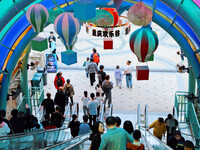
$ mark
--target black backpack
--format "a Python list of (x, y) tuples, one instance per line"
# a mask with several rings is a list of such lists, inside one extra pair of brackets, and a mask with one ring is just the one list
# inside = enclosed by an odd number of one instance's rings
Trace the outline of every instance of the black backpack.
[(57, 86), (60, 87), (64, 84), (63, 83), (61, 76), (60, 78), (59, 76), (56, 82)]
[(71, 85), (65, 89), (65, 92), (66, 96), (70, 96), (71, 94), (71, 90), (70, 92)]

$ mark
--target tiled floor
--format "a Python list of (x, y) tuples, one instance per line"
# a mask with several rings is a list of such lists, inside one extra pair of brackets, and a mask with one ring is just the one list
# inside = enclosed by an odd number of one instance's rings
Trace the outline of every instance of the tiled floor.
[[(157, 50), (155, 53), (155, 60), (152, 62), (147, 62), (150, 69), (150, 79), (147, 81), (137, 81), (135, 77), (135, 71), (133, 74), (133, 88), (128, 90), (125, 86), (125, 79), (123, 79), (123, 88), (119, 90), (116, 86), (112, 91), (112, 94), (114, 109), (116, 113), (121, 113), (119, 112), (127, 113), (132, 111), (136, 111), (137, 104), (141, 104), (142, 108), (148, 103), (150, 113), (151, 112), (172, 112), (172, 108), (174, 104), (174, 96), (176, 91), (181, 90), (187, 90), (188, 78), (188, 73), (183, 74), (177, 73), (175, 67), (177, 63), (180, 63), (180, 57), (175, 53), (180, 49), (178, 45), (168, 34), (157, 25), (153, 23), (152, 29), (157, 32), (159, 39), (159, 45)], [(80, 103), (80, 107), (82, 108), (81, 98), (83, 94), (83, 91), (87, 90), (90, 93), (95, 92), (94, 87), (90, 87), (89, 80), (85, 76), (84, 68), (82, 66), (84, 61), (86, 57), (90, 56), (93, 47), (97, 49), (101, 56), (101, 64), (105, 65), (105, 70), (107, 74), (111, 75), (111, 81), (115, 82), (114, 79), (113, 71), (116, 65), (120, 65), (123, 71), (127, 59), (131, 60), (135, 69), (136, 65), (141, 65), (137, 60), (135, 55), (131, 51), (129, 47), (129, 38), (131, 33), (139, 27), (132, 25), (131, 27), (131, 31), (128, 35), (117, 38), (113, 38), (114, 42), (114, 50), (103, 50), (103, 39), (101, 38), (92, 37), (86, 34), (84, 26), (78, 36), (78, 40), (74, 48), (78, 55), (78, 63), (70, 66), (66, 66), (66, 65), (59, 62), (58, 63), (59, 70), (63, 70), (63, 76), (67, 79), (69, 78), (75, 89), (75, 93), (74, 100)], [(48, 74), (48, 84), (45, 88), (45, 92), (50, 92), (54, 95), (56, 91), (53, 84), (55, 73), (51, 73), (53, 74)], [(65, 51), (65, 48), (58, 37), (57, 40), (57, 53), (60, 59), (61, 51)], [(54, 31), (54, 29), (52, 23), (43, 32), (39, 34), (39, 36), (48, 37), (50, 31)], [(45, 53), (49, 53), (51, 51), (46, 49)], [(185, 60), (184, 64), (187, 64), (187, 60)], [(59, 36), (54, 32), (56, 37)], [(31, 80), (31, 72), (29, 78)]]

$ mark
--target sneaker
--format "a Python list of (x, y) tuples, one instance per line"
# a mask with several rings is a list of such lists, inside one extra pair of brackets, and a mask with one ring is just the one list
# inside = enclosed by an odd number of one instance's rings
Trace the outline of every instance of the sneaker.
[(132, 86), (130, 86), (130, 89), (132, 89)]

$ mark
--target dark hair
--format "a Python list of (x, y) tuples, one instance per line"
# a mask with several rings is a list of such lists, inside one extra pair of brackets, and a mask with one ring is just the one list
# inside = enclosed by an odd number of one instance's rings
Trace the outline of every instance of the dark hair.
[(133, 138), (136, 140), (139, 140), (141, 137), (141, 132), (138, 130), (134, 130), (133, 134)]
[(59, 72), (55, 75), (58, 77), (61, 76), (61, 72)]
[(164, 121), (164, 119), (160, 117), (159, 116), (158, 121), (159, 123), (163, 123)]
[(106, 80), (109, 80), (110, 78), (109, 74), (108, 76), (107, 74), (105, 77)]
[(174, 137), (175, 136), (178, 135), (182, 136), (181, 135), (180, 131), (177, 130), (173, 132)]
[(91, 93), (90, 96), (93, 100), (95, 96), (95, 94), (93, 93)]
[(115, 118), (117, 125), (115, 126), (119, 127), (121, 124), (121, 120), (117, 115)]
[(116, 69), (119, 69), (120, 68), (118, 64), (116, 67)]
[(60, 111), (60, 106), (57, 105), (56, 107), (56, 111)]
[(19, 114), (19, 117), (23, 117), (24, 116), (24, 112), (22, 111), (21, 111), (17, 114)]
[(99, 130), (99, 126), (100, 122), (102, 125), (103, 123), (99, 121), (95, 121), (97, 122), (94, 122), (92, 129), (92, 132), (89, 139), (90, 140), (92, 141), (94, 137), (96, 134), (100, 134)]
[(87, 97), (88, 96), (88, 92), (86, 91), (84, 91), (84, 96)]
[(18, 115), (18, 110), (17, 109), (13, 109), (11, 112), (11, 114), (15, 119)]
[(104, 65), (100, 65), (99, 69), (101, 70), (104, 69)]
[(74, 113), (72, 116), (72, 121), (75, 121), (77, 117), (76, 113), (75, 115)]
[(115, 117), (111, 116), (110, 116), (106, 118), (106, 123), (108, 126), (113, 125), (115, 125), (116, 122)]
[(168, 119), (172, 119), (172, 115), (170, 114), (168, 114)]
[(53, 34), (55, 32), (51, 31), (50, 30), (50, 34)]
[(87, 57), (86, 59), (88, 62), (89, 58), (89, 57)]
[(96, 92), (96, 97), (100, 96), (100, 93), (98, 92)]
[(0, 117), (1, 115), (2, 119), (6, 116), (6, 111), (2, 109), (0, 112)]
[(185, 147), (194, 149), (194, 145), (191, 141), (187, 140), (186, 140), (184, 144)]
[(83, 116), (83, 121), (86, 122), (88, 121), (88, 116), (86, 115)]
[(44, 118), (46, 119), (50, 119), (50, 115), (49, 114), (45, 114)]
[(130, 64), (131, 64), (131, 61), (129, 60), (126, 61)]
[(69, 84), (70, 83), (70, 79), (67, 79), (67, 84)]
[(133, 129), (134, 131), (133, 125), (131, 121), (127, 120), (128, 121), (125, 121), (123, 125), (123, 129), (127, 131), (129, 134), (133, 133)]
[(92, 62), (94, 62), (94, 59), (92, 58), (89, 60)]
[(95, 54), (97, 50), (94, 48), (93, 47), (93, 51)]
[(51, 97), (51, 93), (48, 92), (46, 95), (49, 99)]
[(0, 123), (4, 122), (3, 121), (3, 119), (0, 115)]

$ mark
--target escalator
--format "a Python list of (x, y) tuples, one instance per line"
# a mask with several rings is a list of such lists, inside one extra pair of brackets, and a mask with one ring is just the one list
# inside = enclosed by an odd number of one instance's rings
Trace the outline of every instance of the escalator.
[[(35, 150), (38, 149), (42, 149), (49, 146), (62, 142), (70, 138), (71, 138), (71, 134), (69, 128), (67, 128), (68, 124), (71, 119), (71, 114), (76, 114), (78, 117), (79, 112), (78, 103), (75, 103), (73, 106), (73, 111), (70, 104), (67, 105), (65, 110), (65, 114), (64, 115), (66, 116), (62, 127), (60, 128), (45, 130), (36, 131), (30, 132), (26, 132), (17, 134), (13, 134), (5, 136), (1, 136), (0, 139), (0, 144), (4, 144), (4, 146), (0, 146), (5, 148), (1, 148), (2, 150), (7, 149), (11, 150), (14, 149), (20, 150), (21, 149), (31, 149)], [(42, 116), (44, 116), (44, 110), (39, 108), (37, 113), (36, 114), (37, 117), (42, 119)]]
[[(46, 150), (56, 150), (60, 149), (59, 150), (63, 149), (68, 150), (81, 150), (85, 149), (88, 150), (90, 145), (91, 144), (88, 144), (90, 133), (83, 135), (73, 138), (66, 140), (57, 144), (51, 145), (53, 146), (49, 146), (43, 149)], [(99, 120), (100, 121), (105, 124), (105, 121), (106, 117), (111, 116), (112, 116), (113, 112), (113, 105), (111, 104), (109, 109), (107, 111), (103, 103), (101, 110)]]

